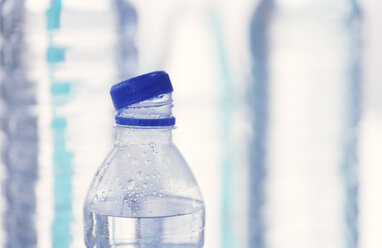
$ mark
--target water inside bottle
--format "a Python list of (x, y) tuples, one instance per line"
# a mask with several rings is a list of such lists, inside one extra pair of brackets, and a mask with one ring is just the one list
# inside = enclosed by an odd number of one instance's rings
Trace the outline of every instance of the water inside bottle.
[(141, 199), (132, 197), (127, 199), (123, 209), (112, 207), (118, 205), (112, 200), (107, 200), (106, 204), (102, 204), (102, 211), (95, 206), (86, 207), (84, 210), (85, 240), (87, 247), (113, 247), (136, 248), (200, 248), (203, 246), (204, 232), (204, 206), (202, 202), (185, 198), (166, 196), (160, 196)]

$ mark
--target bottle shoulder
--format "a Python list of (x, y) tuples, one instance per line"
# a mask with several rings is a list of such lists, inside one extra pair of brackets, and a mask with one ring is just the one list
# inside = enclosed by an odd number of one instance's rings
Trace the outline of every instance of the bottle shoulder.
[[(125, 209), (124, 214), (132, 214), (133, 206), (134, 201), (146, 202), (148, 198), (152, 202), (161, 203), (166, 202), (170, 204), (190, 205), (191, 209), (204, 207), (202, 197), (198, 186), (189, 167), (178, 149), (172, 142), (168, 144), (154, 144), (130, 146), (115, 146), (97, 171), (87, 195), (85, 206), (89, 207), (105, 209), (105, 206), (109, 205)], [(166, 211), (162, 214), (169, 214)]]

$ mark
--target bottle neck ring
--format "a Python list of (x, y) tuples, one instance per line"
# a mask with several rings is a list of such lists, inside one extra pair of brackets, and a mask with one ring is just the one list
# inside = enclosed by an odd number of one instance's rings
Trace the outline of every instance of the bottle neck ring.
[(129, 126), (133, 126), (148, 127), (153, 126), (151, 127), (170, 126), (174, 126), (175, 124), (175, 117), (156, 119), (145, 119), (129, 118), (118, 116), (115, 117), (116, 124), (120, 125)]

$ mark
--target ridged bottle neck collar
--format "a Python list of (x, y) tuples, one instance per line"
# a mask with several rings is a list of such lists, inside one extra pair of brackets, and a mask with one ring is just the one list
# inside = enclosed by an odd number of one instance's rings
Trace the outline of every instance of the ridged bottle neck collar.
[(116, 123), (121, 126), (136, 127), (169, 127), (175, 125), (175, 118), (172, 114), (172, 97), (171, 93), (168, 93), (134, 104), (128, 106), (117, 111), (115, 117)]

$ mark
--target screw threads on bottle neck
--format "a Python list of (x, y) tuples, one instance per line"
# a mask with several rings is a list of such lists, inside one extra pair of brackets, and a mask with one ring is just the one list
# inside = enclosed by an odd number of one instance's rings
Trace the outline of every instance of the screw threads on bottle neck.
[(172, 98), (171, 93), (168, 93), (134, 104), (128, 106), (118, 111), (117, 112), (115, 117), (117, 125), (142, 128), (143, 127), (157, 127), (155, 128), (174, 126), (175, 122), (175, 119), (172, 115)]

